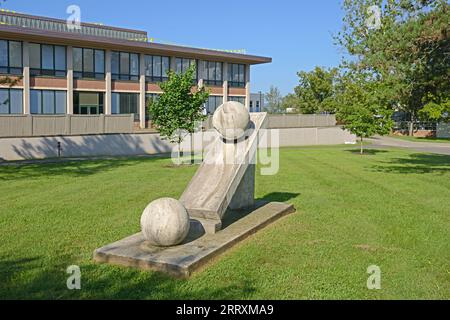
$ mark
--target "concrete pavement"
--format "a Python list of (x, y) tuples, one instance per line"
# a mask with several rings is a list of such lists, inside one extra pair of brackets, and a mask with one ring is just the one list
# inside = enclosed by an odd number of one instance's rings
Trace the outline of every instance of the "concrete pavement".
[(385, 137), (377, 136), (367, 140), (373, 144), (369, 147), (375, 148), (394, 147), (403, 148), (415, 150), (419, 152), (424, 152), (440, 154), (446, 155), (450, 155), (450, 143), (445, 143), (423, 142), (417, 142), (407, 141), (390, 137)]

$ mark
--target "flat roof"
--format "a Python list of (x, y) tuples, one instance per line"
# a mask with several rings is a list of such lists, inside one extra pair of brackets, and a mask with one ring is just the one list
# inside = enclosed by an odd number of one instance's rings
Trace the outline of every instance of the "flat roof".
[[(28, 27), (23, 27), (16, 25), (0, 24), (0, 37), (5, 39), (27, 41), (45, 42), (53, 44), (80, 46), (87, 46), (122, 51), (130, 51), (149, 54), (155, 54), (216, 60), (227, 62), (250, 64), (259, 64), (272, 62), (272, 58), (259, 56), (227, 52), (223, 51), (190, 47), (177, 45), (172, 45), (142, 41), (136, 41), (128, 39), (100, 36), (88, 35), (75, 32), (42, 30), (44, 29)], [(82, 23), (82, 26), (116, 31), (133, 33), (144, 37), (148, 37), (146, 31), (119, 28), (87, 23)], [(2, 11), (0, 14), (59, 23), (67, 23), (64, 20), (14, 13)]]

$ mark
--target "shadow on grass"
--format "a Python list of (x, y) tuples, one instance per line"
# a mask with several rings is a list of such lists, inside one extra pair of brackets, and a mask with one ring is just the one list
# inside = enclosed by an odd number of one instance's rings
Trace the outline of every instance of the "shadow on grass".
[(24, 179), (31, 179), (45, 177), (63, 176), (72, 177), (81, 177), (111, 170), (121, 167), (133, 165), (147, 161), (153, 162), (166, 158), (160, 157), (135, 157), (133, 158), (99, 159), (93, 160), (84, 159), (78, 160), (64, 160), (47, 163), (49, 162), (20, 163), (0, 166), (0, 181), (8, 181)]
[[(364, 152), (363, 156), (366, 155), (374, 155), (387, 153), (390, 151), (379, 149), (374, 149), (369, 147), (368, 149), (367, 146), (364, 150)], [(349, 152), (356, 155), (361, 155), (360, 153), (360, 149), (358, 148), (359, 149), (354, 148), (356, 149), (349, 149), (344, 151)]]
[(273, 192), (268, 194), (261, 198), (257, 199), (258, 201), (277, 202), (287, 202), (300, 196), (300, 193), (280, 192)]
[(142, 272), (134, 269), (92, 264), (80, 265), (81, 275), (81, 290), (67, 290), (67, 279), (71, 276), (65, 272), (68, 266), (54, 265), (44, 269), (39, 258), (15, 260), (0, 259), (0, 270), (2, 285), (0, 289), (0, 299), (36, 300), (45, 299), (57, 300), (62, 299), (118, 299), (122, 300), (133, 299), (176, 299), (189, 300), (212, 299), (223, 299), (227, 300), (238, 299), (249, 295), (256, 290), (247, 280), (236, 285), (225, 285), (219, 288), (211, 286), (207, 288), (200, 288), (193, 290), (183, 289), (190, 280), (178, 280), (156, 272)]
[(400, 158), (391, 159), (380, 165), (373, 166), (373, 169), (378, 172), (389, 173), (412, 174), (428, 174), (433, 173), (444, 174), (450, 172), (450, 156), (446, 155), (434, 154), (416, 153)]

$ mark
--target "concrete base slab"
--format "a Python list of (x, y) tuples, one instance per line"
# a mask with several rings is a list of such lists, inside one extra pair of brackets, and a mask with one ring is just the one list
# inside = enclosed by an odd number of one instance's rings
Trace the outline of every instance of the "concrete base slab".
[(184, 243), (176, 247), (164, 248), (155, 247), (147, 244), (141, 232), (119, 241), (98, 249), (94, 253), (94, 261), (101, 263), (107, 263), (115, 265), (138, 268), (144, 270), (153, 270), (168, 273), (176, 277), (186, 278), (211, 260), (258, 231), (282, 217), (295, 212), (294, 206), (288, 204), (275, 202), (269, 203), (258, 202), (255, 210), (234, 211), (227, 214), (223, 222), (224, 229), (215, 234), (207, 234), (203, 228), (201, 223), (195, 220), (191, 220), (191, 231)]

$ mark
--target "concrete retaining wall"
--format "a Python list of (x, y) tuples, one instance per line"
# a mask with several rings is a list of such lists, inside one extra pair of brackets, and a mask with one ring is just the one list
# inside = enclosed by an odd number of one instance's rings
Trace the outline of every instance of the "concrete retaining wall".
[[(0, 138), (0, 160), (17, 160), (50, 158), (57, 157), (58, 151), (57, 146), (60, 141), (62, 149), (62, 156), (67, 157), (117, 156), (169, 153), (177, 147), (161, 139), (159, 134), (149, 134), (120, 134), (98, 135), (51, 137), (13, 138)], [(262, 147), (270, 146), (277, 147), (342, 144), (346, 142), (357, 140), (354, 136), (338, 127), (328, 128), (302, 128), (271, 130), (267, 131), (272, 138), (272, 142), (263, 142)], [(196, 141), (201, 141), (193, 147), (197, 150), (201, 149), (203, 140), (203, 147), (209, 143), (216, 133), (212, 130), (196, 136)], [(189, 151), (191, 143), (187, 138), (183, 146), (183, 151)], [(279, 139), (279, 143), (272, 143)]]
[(132, 115), (37, 115), (0, 115), (0, 138), (7, 137), (38, 137), (45, 136), (74, 135), (113, 133), (133, 133), (134, 116)]

